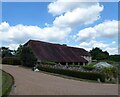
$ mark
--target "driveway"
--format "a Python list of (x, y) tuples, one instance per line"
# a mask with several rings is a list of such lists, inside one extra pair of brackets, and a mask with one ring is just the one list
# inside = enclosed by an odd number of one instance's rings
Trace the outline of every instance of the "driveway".
[(3, 71), (4, 70), (12, 75), (13, 75), (14, 79), (15, 79), (15, 83), (16, 87), (12, 89), (12, 91), (11, 95), (117, 95), (118, 93), (118, 85), (116, 84), (111, 84), (93, 83), (80, 81), (68, 79), (55, 76), (47, 74), (46, 74), (39, 72), (34, 72), (30, 69), (23, 68), (23, 67), (8, 65), (4, 65), (3, 67)]

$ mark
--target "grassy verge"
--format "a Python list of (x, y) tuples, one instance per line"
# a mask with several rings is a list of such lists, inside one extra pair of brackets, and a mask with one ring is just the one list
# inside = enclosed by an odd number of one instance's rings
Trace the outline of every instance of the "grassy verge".
[(13, 76), (8, 73), (7, 73), (4, 71), (2, 71), (2, 97), (7, 97), (9, 94), (11, 90), (13, 83), (14, 85), (14, 80)]

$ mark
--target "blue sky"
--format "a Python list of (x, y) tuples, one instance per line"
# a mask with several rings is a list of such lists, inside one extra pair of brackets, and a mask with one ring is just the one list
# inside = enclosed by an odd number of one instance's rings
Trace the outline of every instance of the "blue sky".
[(27, 25), (37, 25), (41, 27), (44, 27), (44, 23), (46, 22), (48, 23), (52, 23), (52, 22), (54, 18), (51, 13), (50, 15), (48, 12), (48, 11), (47, 7), (49, 3), (45, 2), (41, 3), (43, 2), (35, 3), (30, 3), (26, 2), (14, 3), (10, 2), (12, 3), (5, 3), (1, 4), (3, 5), (2, 9), (3, 7), (3, 15), (2, 13), (3, 17), (2, 20), (5, 21), (9, 22), (12, 25), (22, 24)]
[(0, 26), (1, 33), (0, 34), (4, 36), (3, 37), (0, 41), (2, 41), (2, 46), (7, 46), (11, 48), (11, 49), (15, 49), (17, 48), (19, 44), (23, 44), (24, 43), (30, 39), (34, 39), (44, 41), (56, 43), (64, 43), (70, 46), (80, 47), (84, 48), (89, 51), (90, 50), (94, 47), (99, 47), (104, 50), (106, 50), (111, 54), (117, 54), (117, 46), (118, 42), (117, 33), (117, 24), (116, 24), (118, 20), (118, 3), (116, 2), (100, 2), (93, 4), (92, 3), (88, 4), (82, 4), (80, 3), (79, 5), (75, 3), (73, 4), (61, 4), (60, 5), (59, 0), (53, 3), (49, 2), (15, 2), (3, 2), (2, 5), (2, 22)]
[[(3, 2), (2, 7), (2, 12), (3, 10), (2, 17), (3, 17), (2, 20), (3, 21), (9, 22), (10, 25), (24, 24), (25, 25), (37, 25), (43, 27), (45, 22), (49, 23), (53, 23), (51, 22), (53, 21), (55, 17), (53, 17), (53, 15), (49, 13), (48, 14), (48, 9), (47, 7), (50, 2), (18, 2), (20, 3), (16, 2)], [(118, 20), (118, 3), (116, 2), (100, 2), (100, 4), (104, 5), (105, 8), (103, 12), (101, 12), (101, 16), (102, 18), (98, 21), (93, 24), (94, 26), (97, 23), (103, 22), (105, 20), (114, 20), (112, 19)], [(91, 26), (90, 24), (89, 26)]]

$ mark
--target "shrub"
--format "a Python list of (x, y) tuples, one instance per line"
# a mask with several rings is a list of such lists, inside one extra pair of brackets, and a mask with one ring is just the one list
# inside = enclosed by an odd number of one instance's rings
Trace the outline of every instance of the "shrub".
[(2, 64), (6, 64), (15, 65), (21, 65), (21, 62), (19, 58), (15, 57), (6, 57), (2, 59)]
[(101, 68), (103, 73), (105, 74), (106, 78), (111, 78), (112, 80), (112, 77), (117, 78), (118, 76), (118, 71), (116, 67), (103, 67), (105, 68)]
[(86, 65), (82, 67), (87, 70), (91, 70), (95, 69), (95, 65), (91, 64), (90, 65)]
[(49, 65), (56, 65), (56, 63), (52, 61), (45, 61), (43, 62), (42, 63), (42, 64)]
[(23, 46), (21, 52), (20, 53), (20, 57), (22, 64), (23, 65), (29, 67), (34, 67), (37, 61), (37, 59), (32, 50), (30, 47)]
[(93, 80), (97, 80), (98, 78), (102, 81), (100, 82), (105, 82), (105, 75), (103, 74), (98, 73), (86, 72), (74, 71), (70, 70), (58, 69), (49, 67), (45, 66), (47, 67), (43, 66), (38, 66), (38, 69), (44, 71), (54, 73), (65, 75), (79, 78)]
[(68, 66), (73, 67), (80, 67), (80, 65), (75, 65), (71, 64)]

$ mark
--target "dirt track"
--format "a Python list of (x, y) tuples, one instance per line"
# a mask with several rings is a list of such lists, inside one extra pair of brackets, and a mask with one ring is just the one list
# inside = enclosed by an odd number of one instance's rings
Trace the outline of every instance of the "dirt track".
[(118, 85), (112, 84), (107, 84), (95, 83), (91, 83), (80, 81), (79, 81), (68, 79), (63, 78), (50, 75), (38, 72), (33, 72), (32, 70), (16, 66), (6, 65), (4, 65), (2, 69), (11, 74), (12, 74), (15, 79), (15, 82), (16, 88), (13, 89), (12, 95), (117, 95), (118, 93)]

